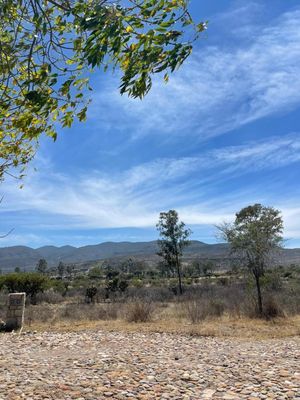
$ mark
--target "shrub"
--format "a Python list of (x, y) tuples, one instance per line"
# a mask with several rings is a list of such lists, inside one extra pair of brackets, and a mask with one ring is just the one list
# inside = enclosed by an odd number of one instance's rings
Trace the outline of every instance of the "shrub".
[(206, 314), (202, 303), (201, 305), (201, 300), (197, 299), (198, 300), (191, 300), (183, 303), (183, 306), (186, 312), (187, 316), (187, 317), (193, 324), (199, 322), (207, 317), (207, 314)]
[(277, 271), (268, 271), (262, 279), (262, 286), (263, 286), (268, 290), (273, 290), (277, 291), (282, 289), (282, 283), (280, 275)]
[[(60, 313), (60, 319), (79, 320), (95, 319), (99, 319), (99, 312), (97, 312), (97, 316), (95, 311), (96, 311), (94, 306), (79, 304), (66, 304)], [(101, 317), (103, 313), (101, 308), (101, 313), (100, 317)]]
[(184, 311), (185, 317), (193, 323), (197, 323), (209, 317), (218, 317), (222, 316), (225, 310), (224, 304), (220, 300), (212, 299), (209, 300), (203, 297), (201, 298), (197, 298), (186, 300), (182, 302), (182, 307)]
[(131, 282), (132, 286), (136, 288), (142, 288), (143, 286), (143, 281), (140, 279), (136, 277), (134, 277)]
[(219, 317), (222, 316), (225, 310), (225, 308), (224, 303), (220, 300), (213, 300), (208, 303), (208, 315), (215, 317)]
[(34, 322), (38, 322), (47, 323), (45, 322), (53, 323), (53, 322), (55, 318), (55, 309), (49, 305), (45, 304), (40, 304), (42, 305), (37, 305), (26, 307), (25, 314), (25, 323), (29, 325), (29, 326)]
[(171, 301), (174, 299), (174, 295), (172, 293), (168, 288), (164, 287), (144, 287), (140, 288), (130, 287), (127, 294), (127, 297), (132, 299), (134, 300), (141, 299), (141, 301), (144, 299), (150, 299), (154, 302), (160, 302)]
[(220, 277), (217, 282), (222, 286), (228, 286), (230, 282), (228, 277)]
[(144, 300), (136, 299), (128, 303), (126, 313), (126, 320), (129, 322), (148, 322), (152, 320), (152, 318), (154, 311), (154, 305), (152, 301), (148, 299)]
[(122, 293), (123, 295), (126, 291), (128, 287), (128, 282), (124, 280), (122, 280), (118, 277), (113, 277), (113, 279), (109, 279), (107, 280), (106, 291), (106, 297), (107, 299), (111, 297), (112, 294), (115, 297), (117, 293)]
[(107, 304), (103, 305), (97, 304), (92, 305), (86, 304), (68, 304), (61, 310), (60, 317), (61, 319), (78, 320), (94, 320), (92, 321), (101, 320), (108, 320), (117, 319), (118, 315), (118, 309), (115, 304)]
[(85, 297), (87, 302), (90, 303), (94, 303), (96, 295), (97, 295), (97, 291), (98, 292), (96, 287), (92, 286), (93, 287), (88, 287), (86, 290)]
[(37, 294), (44, 291), (48, 283), (48, 279), (44, 275), (37, 273), (33, 273), (27, 272), (29, 273), (13, 273), (1, 276), (0, 279), (0, 289), (5, 287), (9, 293), (20, 292), (25, 292), (27, 296), (29, 296), (32, 304), (36, 304), (36, 298)]
[(56, 304), (62, 303), (64, 300), (64, 298), (61, 293), (57, 292), (56, 292), (52, 289), (50, 289), (42, 293), (38, 293), (36, 299), (37, 303), (41, 303)]
[(268, 320), (280, 317), (284, 317), (284, 313), (282, 309), (276, 300), (272, 297), (267, 297), (264, 303), (263, 313), (264, 317)]

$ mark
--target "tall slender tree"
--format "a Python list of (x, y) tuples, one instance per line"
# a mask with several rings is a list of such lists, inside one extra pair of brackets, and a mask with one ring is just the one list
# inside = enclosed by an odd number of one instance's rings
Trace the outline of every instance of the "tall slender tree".
[(66, 267), (65, 264), (61, 261), (60, 261), (57, 268), (57, 271), (60, 277), (63, 278), (65, 271)]
[(170, 210), (167, 212), (160, 212), (159, 220), (157, 227), (160, 237), (158, 241), (159, 251), (157, 254), (163, 258), (167, 267), (171, 269), (176, 269), (178, 280), (178, 287), (180, 296), (183, 292), (182, 281), (181, 260), (183, 249), (191, 243), (188, 239), (191, 234), (191, 230), (186, 228), (185, 224), (179, 220), (178, 213), (174, 210)]

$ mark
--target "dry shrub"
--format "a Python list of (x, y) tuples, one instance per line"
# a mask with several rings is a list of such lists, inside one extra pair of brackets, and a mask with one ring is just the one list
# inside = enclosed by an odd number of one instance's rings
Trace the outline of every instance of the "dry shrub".
[(216, 317), (220, 317), (224, 314), (225, 308), (225, 306), (222, 300), (217, 300), (217, 299), (209, 302), (208, 307), (208, 312), (209, 316)]
[(143, 287), (139, 288), (133, 287), (129, 287), (127, 293), (127, 298), (133, 300), (140, 299), (144, 300), (145, 299), (150, 299), (154, 302), (168, 302), (173, 300), (174, 296), (172, 292), (166, 287), (156, 287), (152, 286), (154, 287)]
[(182, 302), (182, 307), (184, 311), (186, 318), (193, 323), (197, 323), (209, 317), (221, 317), (225, 311), (225, 307), (222, 301), (214, 299), (208, 300), (203, 298), (201, 299), (193, 299)]
[(191, 300), (183, 303), (183, 308), (186, 313), (187, 318), (194, 324), (199, 322), (205, 319), (207, 316), (205, 313), (202, 302), (198, 299), (199, 300)]
[(37, 296), (37, 303), (40, 303), (57, 304), (61, 303), (65, 300), (61, 293), (51, 290), (49, 290), (43, 293), (39, 293)]
[(244, 315), (252, 319), (260, 318), (264, 318), (267, 320), (271, 320), (275, 318), (282, 317), (286, 316), (285, 312), (279, 303), (277, 299), (271, 294), (267, 294), (263, 299), (263, 314), (261, 315), (259, 311), (256, 298), (252, 297), (248, 297), (248, 299), (243, 303)]
[(264, 317), (268, 320), (275, 319), (273, 318), (283, 317), (285, 316), (284, 312), (278, 303), (275, 299), (276, 298), (269, 296), (271, 297), (267, 297), (265, 301), (264, 300), (263, 313)]
[(140, 300), (142, 299), (135, 299), (128, 303), (125, 312), (125, 317), (128, 322), (148, 322), (152, 320), (153, 314), (155, 309), (152, 301), (148, 299)]
[(30, 326), (32, 322), (40, 322), (44, 323), (49, 322), (53, 322), (55, 318), (55, 309), (49, 305), (48, 304), (45, 304), (41, 305), (31, 305), (25, 308), (25, 323)]
[(120, 304), (107, 304), (106, 307), (106, 319), (109, 320), (114, 320), (118, 319), (120, 311), (121, 311), (122, 307)]
[(110, 320), (118, 318), (118, 309), (116, 304), (107, 304), (103, 305), (97, 304), (66, 304), (62, 310), (59, 318), (65, 319), (78, 320)]
[(276, 293), (276, 299), (284, 310), (285, 314), (291, 316), (300, 314), (300, 280), (299, 278), (299, 282), (294, 282), (290, 286), (285, 288), (279, 292)]

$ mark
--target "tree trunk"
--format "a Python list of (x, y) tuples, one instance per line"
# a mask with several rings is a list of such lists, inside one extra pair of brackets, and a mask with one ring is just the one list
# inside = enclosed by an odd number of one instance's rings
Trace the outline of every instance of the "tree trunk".
[(178, 279), (179, 293), (181, 295), (183, 294), (183, 290), (182, 285), (181, 275), (179, 259), (178, 254), (176, 254), (176, 258), (177, 270)]
[(260, 278), (258, 274), (255, 274), (255, 278), (257, 290), (258, 302), (258, 307), (259, 315), (262, 316), (263, 312), (262, 297), (260, 285)]

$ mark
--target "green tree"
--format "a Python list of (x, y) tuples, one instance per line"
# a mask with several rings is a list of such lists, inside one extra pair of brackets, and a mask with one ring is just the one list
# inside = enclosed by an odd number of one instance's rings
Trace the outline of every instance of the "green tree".
[(36, 302), (36, 296), (38, 293), (43, 292), (46, 287), (48, 283), (48, 279), (43, 275), (35, 272), (25, 273), (19, 272), (21, 273), (12, 273), (4, 275), (0, 277), (0, 289), (5, 287), (9, 293), (20, 292), (25, 292), (30, 299), (33, 304), (37, 303)]
[(106, 293), (106, 298), (109, 299), (111, 294), (114, 295), (118, 293), (123, 293), (127, 290), (128, 285), (127, 281), (121, 279), (120, 274), (118, 271), (108, 271), (106, 275), (106, 285), (105, 289)]
[(164, 259), (160, 261), (159, 261), (157, 265), (157, 266), (160, 276), (167, 278), (172, 278), (176, 277), (177, 273), (176, 266), (175, 264), (170, 264)]
[(204, 276), (207, 277), (212, 275), (214, 270), (216, 269), (216, 265), (211, 261), (207, 260), (209, 261), (204, 261), (201, 266), (201, 271)]
[(194, 271), (195, 276), (199, 277), (200, 276), (202, 275), (203, 271), (202, 267), (203, 265), (203, 260), (199, 259), (194, 259), (196, 260), (193, 260), (192, 264), (192, 268)]
[(231, 224), (226, 223), (218, 227), (221, 232), (222, 236), (231, 246), (231, 251), (238, 254), (241, 260), (247, 267), (254, 276), (257, 290), (258, 313), (263, 316), (263, 304), (261, 286), (261, 278), (264, 276), (266, 267), (269, 265), (273, 252), (282, 247), (283, 239), (282, 235), (283, 231), (283, 222), (280, 211), (272, 207), (267, 207), (260, 204), (255, 204), (244, 208), (236, 214), (235, 221)]
[(66, 267), (66, 272), (68, 276), (68, 279), (71, 279), (74, 273), (75, 267), (73, 264), (68, 264)]
[(101, 279), (103, 275), (103, 271), (100, 265), (97, 265), (93, 267), (88, 271), (88, 278), (92, 280), (97, 280)]
[(127, 290), (128, 286), (128, 282), (124, 280), (120, 280), (118, 286), (118, 290), (122, 293), (123, 293)]
[(37, 264), (36, 267), (36, 272), (43, 274), (45, 274), (47, 271), (47, 261), (44, 259), (40, 259)]
[(141, 277), (144, 273), (147, 268), (145, 262), (132, 258), (130, 258), (123, 261), (120, 266), (120, 270), (127, 275), (130, 274)]
[(182, 283), (181, 260), (183, 249), (191, 243), (188, 239), (191, 233), (191, 229), (186, 229), (185, 224), (179, 220), (178, 213), (174, 210), (170, 210), (167, 212), (161, 212), (159, 217), (159, 221), (157, 225), (157, 228), (159, 232), (160, 238), (158, 241), (159, 251), (157, 254), (163, 258), (166, 264), (171, 270), (175, 268), (177, 273), (178, 279), (178, 283), (179, 293), (183, 294)]
[(143, 97), (151, 88), (153, 74), (165, 73), (164, 80), (168, 81), (168, 74), (178, 68), (191, 53), (193, 43), (206, 28), (206, 23), (195, 24), (188, 10), (188, 0), (129, 0), (125, 1), (97, 0), (2, 0), (0, 4), (0, 166), (0, 179), (10, 167), (19, 167), (18, 173), (22, 176), (22, 169), (34, 156), (38, 139), (42, 132), (56, 140), (58, 126), (70, 127), (76, 117), (79, 121), (85, 120), (88, 102), (89, 76), (92, 71), (99, 68), (106, 71), (109, 66), (120, 71), (121, 81), (119, 91), (133, 97)]
[(65, 264), (61, 261), (60, 261), (57, 268), (58, 275), (62, 278), (64, 276), (65, 270)]
[(98, 291), (96, 287), (92, 286), (86, 289), (86, 295), (85, 293), (86, 301), (90, 303), (94, 303), (95, 301), (96, 296)]

